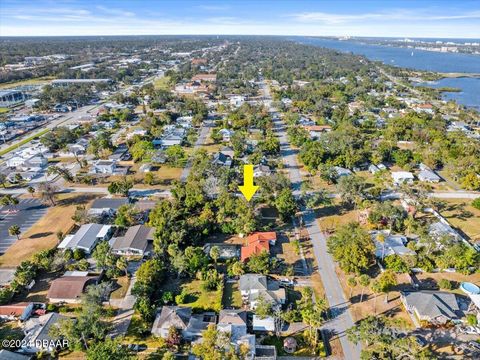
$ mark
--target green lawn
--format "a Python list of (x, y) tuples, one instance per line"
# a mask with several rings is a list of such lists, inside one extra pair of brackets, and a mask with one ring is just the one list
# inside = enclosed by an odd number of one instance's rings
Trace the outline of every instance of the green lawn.
[(154, 88), (158, 90), (170, 90), (172, 87), (171, 81), (170, 77), (166, 76), (160, 78), (158, 78), (154, 80)]
[(114, 299), (123, 299), (127, 293), (130, 282), (129, 278), (125, 276), (122, 276), (115, 279), (115, 289), (111, 294), (111, 298)]
[(215, 291), (207, 291), (202, 289), (200, 280), (195, 279), (190, 282), (182, 284), (181, 287), (181, 291), (185, 291), (189, 295), (187, 298), (185, 303), (179, 306), (187, 306), (192, 307), (193, 311), (214, 311), (219, 312), (222, 307), (222, 289)]
[(53, 77), (37, 77), (39, 78), (34, 78), (16, 81), (5, 83), (0, 84), (0, 89), (6, 89), (19, 86), (26, 85), (34, 85), (45, 84), (49, 82), (49, 81), (53, 79)]
[(6, 339), (10, 340), (17, 339), (22, 339), (24, 336), (23, 332), (21, 328), (16, 321), (8, 321), (8, 322), (0, 323), (0, 339)]
[(241, 308), (242, 306), (242, 301), (241, 294), (238, 288), (238, 283), (236, 282), (234, 283), (226, 283), (224, 287), (222, 303), (224, 308), (228, 308), (230, 307), (237, 308)]
[(145, 344), (150, 349), (154, 349), (165, 346), (164, 340), (160, 338), (150, 335), (150, 331), (153, 323), (148, 323), (143, 321), (138, 313), (134, 313), (132, 317), (131, 321), (126, 334), (123, 340), (124, 344), (125, 343)]
[(9, 112), (11, 110), (8, 108), (4, 107), (0, 107), (0, 114)]

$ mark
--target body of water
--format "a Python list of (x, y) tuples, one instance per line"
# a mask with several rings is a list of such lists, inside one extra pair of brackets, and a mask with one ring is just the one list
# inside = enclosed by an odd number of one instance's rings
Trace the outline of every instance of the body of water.
[(480, 111), (480, 79), (476, 78), (444, 78), (440, 80), (432, 83), (425, 84), (421, 84), (435, 88), (448, 87), (463, 89), (461, 92), (443, 92), (442, 95), (445, 100), (454, 100), (461, 104), (466, 106), (475, 108)]
[[(447, 73), (480, 73), (480, 56), (467, 54), (453, 53), (444, 53), (389, 46), (373, 45), (350, 41), (343, 41), (332, 39), (300, 37), (295, 39), (298, 42), (305, 44), (329, 48), (344, 52), (350, 52), (356, 54), (363, 55), (371, 60), (377, 60), (390, 65), (420, 70)], [(443, 87), (450, 86), (462, 89), (462, 92), (456, 92), (444, 93), (445, 100), (454, 100), (463, 105), (480, 109), (480, 78), (445, 78), (431, 85), (434, 87)]]

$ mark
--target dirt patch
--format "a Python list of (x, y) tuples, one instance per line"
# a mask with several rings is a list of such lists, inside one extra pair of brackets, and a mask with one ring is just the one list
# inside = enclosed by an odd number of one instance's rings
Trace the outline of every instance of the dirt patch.
[[(404, 323), (407, 328), (413, 328), (413, 324), (410, 318), (404, 309), (400, 299), (400, 291), (401, 286), (396, 287), (395, 291), (391, 291), (388, 295), (388, 302), (386, 302), (386, 294), (376, 294), (371, 291), (369, 287), (362, 288), (359, 284), (352, 289), (347, 284), (347, 279), (352, 276), (344, 273), (341, 269), (336, 266), (336, 272), (347, 300), (351, 301), (350, 310), (354, 321), (357, 322), (371, 315), (382, 315), (400, 320)], [(369, 274), (373, 279), (377, 274)], [(362, 295), (362, 289), (363, 291), (363, 298), (360, 302)]]
[(85, 194), (59, 194), (56, 206), (50, 207), (45, 215), (27, 231), (21, 235), (19, 240), (12, 245), (0, 258), (0, 267), (16, 267), (24, 260), (28, 259), (34, 254), (42, 250), (49, 249), (57, 245), (58, 241), (56, 234), (59, 230), (66, 234), (75, 225), (71, 218), (74, 214), (77, 205), (86, 205), (92, 201), (97, 195)]

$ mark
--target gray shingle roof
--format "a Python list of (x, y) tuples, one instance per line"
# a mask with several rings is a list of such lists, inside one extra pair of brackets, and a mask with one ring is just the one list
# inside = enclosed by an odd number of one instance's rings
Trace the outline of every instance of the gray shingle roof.
[(248, 291), (254, 289), (262, 290), (266, 290), (268, 289), (267, 282), (267, 278), (265, 275), (253, 274), (245, 274), (240, 277), (239, 284), (239, 289), (244, 291)]
[(107, 208), (112, 209), (117, 209), (121, 206), (123, 205), (128, 204), (128, 198), (99, 198), (101, 199), (96, 199), (93, 203), (91, 207), (91, 209), (103, 209)]
[(167, 306), (163, 306), (160, 314), (155, 321), (153, 326), (155, 329), (162, 328), (169, 328), (173, 326), (178, 329), (186, 329), (190, 320), (192, 312), (192, 309), (189, 307)]
[(415, 308), (419, 315), (428, 317), (432, 319), (440, 316), (444, 316), (451, 319), (458, 318), (457, 312), (460, 310), (456, 295), (452, 293), (436, 291), (420, 291), (416, 292), (404, 293), (405, 300), (408, 305)]
[(144, 250), (147, 245), (148, 240), (153, 240), (153, 233), (154, 229), (143, 225), (137, 225), (129, 228), (126, 233), (123, 237), (118, 237), (114, 243), (111, 249), (116, 250), (130, 248)]

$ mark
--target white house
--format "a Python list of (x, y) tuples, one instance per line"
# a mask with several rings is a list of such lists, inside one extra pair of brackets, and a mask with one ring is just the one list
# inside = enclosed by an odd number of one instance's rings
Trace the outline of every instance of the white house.
[(233, 136), (234, 132), (233, 130), (227, 129), (224, 128), (224, 129), (219, 130), (219, 134), (223, 135), (222, 136), (222, 141), (224, 142), (228, 142), (230, 141), (232, 136)]
[(181, 145), (186, 135), (186, 129), (182, 127), (170, 127), (165, 129), (164, 130), (164, 134), (159, 138), (153, 140), (152, 142), (154, 146), (170, 147), (176, 145)]
[(112, 227), (111, 225), (95, 224), (94, 223), (82, 225), (80, 228), (75, 234), (66, 236), (62, 242), (58, 246), (59, 249), (70, 249), (74, 250), (79, 249), (83, 250), (87, 254), (91, 253), (96, 244), (101, 241), (110, 239)]
[(153, 237), (154, 229), (143, 225), (137, 225), (129, 228), (124, 236), (112, 239), (111, 243), (112, 253), (119, 255), (127, 255), (125, 256), (138, 255), (143, 256), (147, 248), (148, 242), (153, 242)]
[(414, 175), (410, 172), (404, 171), (399, 171), (395, 172), (391, 172), (391, 174), (393, 181), (394, 185), (399, 185), (403, 183), (412, 184), (414, 179)]
[(336, 166), (335, 166), (331, 169), (335, 171), (336, 177), (336, 178), (340, 178), (344, 176), (348, 176), (352, 175), (352, 171), (348, 169), (342, 167)]
[(239, 288), (244, 302), (248, 303), (251, 309), (255, 309), (257, 305), (259, 298), (262, 298), (266, 301), (272, 303), (273, 307), (279, 308), (283, 304), (285, 304), (286, 298), (286, 293), (284, 288), (280, 288), (277, 281), (269, 279), (264, 275), (254, 274), (245, 274), (240, 277), (239, 284)]
[(22, 341), (21, 352), (32, 354), (39, 352), (50, 352), (54, 351), (56, 347), (63, 347), (68, 346), (68, 342), (53, 338), (49, 335), (50, 331), (54, 326), (58, 326), (59, 320), (68, 318), (55, 312), (52, 312), (41, 316), (27, 320), (24, 325), (23, 329), (25, 336)]
[(93, 164), (90, 172), (94, 174), (107, 174), (111, 175), (114, 174), (117, 166), (117, 164), (115, 160), (98, 160), (93, 163)]
[(232, 106), (239, 107), (245, 102), (245, 96), (239, 95), (235, 95), (230, 98), (230, 103)]
[[(407, 239), (404, 235), (396, 234), (389, 234), (389, 231), (371, 231), (370, 233), (376, 247), (375, 254), (377, 258), (383, 258), (390, 255), (406, 256), (411, 255), (416, 255), (415, 251), (412, 250), (406, 247)], [(379, 236), (383, 236), (383, 241), (380, 241)]]
[(421, 170), (418, 174), (417, 176), (420, 181), (433, 183), (437, 183), (441, 181), (441, 178), (435, 172), (425, 165), (420, 163), (419, 167)]
[(259, 316), (255, 315), (253, 315), (252, 326), (252, 330), (255, 331), (270, 332), (274, 332), (275, 330), (275, 319), (271, 316), (267, 316), (263, 318)]

